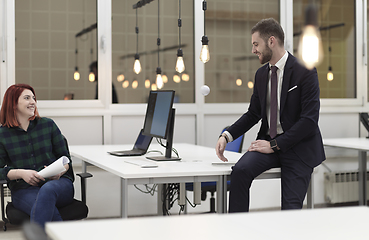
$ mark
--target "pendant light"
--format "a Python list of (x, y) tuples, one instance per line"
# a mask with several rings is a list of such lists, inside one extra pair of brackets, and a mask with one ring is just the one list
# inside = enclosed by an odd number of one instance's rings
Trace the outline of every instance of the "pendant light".
[(156, 87), (159, 89), (161, 89), (163, 86), (164, 85), (161, 74), (162, 72), (160, 66), (160, 0), (158, 0), (158, 36), (157, 40), (158, 52), (158, 66), (156, 70)]
[(305, 25), (302, 32), (298, 49), (298, 54), (300, 58), (308, 69), (312, 69), (320, 63), (323, 58), (322, 44), (318, 26), (317, 13), (317, 9), (311, 0), (310, 3), (307, 7), (305, 13)]
[(205, 12), (207, 9), (207, 2), (205, 0), (202, 2), (202, 6), (204, 13), (204, 34), (202, 38), (202, 46), (200, 54), (200, 59), (203, 63), (207, 63), (210, 59), (210, 56), (208, 44), (209, 41), (207, 35), (206, 37), (206, 33), (205, 28), (206, 30), (205, 21)]
[(141, 65), (139, 58), (138, 47), (138, 37), (139, 31), (138, 24), (138, 20), (137, 7), (136, 10), (136, 25), (135, 29), (136, 35), (136, 51), (134, 64), (133, 69), (136, 74), (139, 74), (141, 71), (142, 70)]
[[(94, 82), (96, 78), (95, 73), (94, 74), (93, 69), (90, 69), (90, 72), (88, 78), (90, 82)], [(91, 62), (93, 62), (93, 46), (92, 39), (93, 35), (92, 37), (92, 33), (91, 31), (91, 35), (90, 39), (91, 39), (90, 43), (91, 47), (90, 45)], [(96, 66), (96, 70), (98, 67), (99, 66)]]
[(174, 76), (173, 74), (173, 80), (175, 83), (179, 83), (181, 81), (181, 77), (180, 79), (179, 75), (175, 74)]
[(177, 51), (177, 58), (175, 70), (179, 73), (181, 73), (185, 70), (185, 66), (183, 56), (183, 52), (181, 48), (181, 29), (182, 25), (181, 14), (181, 0), (179, 0), (179, 5), (178, 3), (179, 9), (178, 27), (179, 31), (179, 47)]
[(74, 80), (78, 81), (80, 78), (80, 73), (79, 73), (77, 64), (78, 62), (78, 40), (79, 39), (75, 38), (76, 41), (75, 42), (76, 47), (75, 50), (75, 65)]
[(332, 70), (331, 63), (331, 53), (330, 38), (330, 31), (328, 28), (328, 52), (329, 56), (328, 59), (329, 63), (328, 61), (329, 68), (328, 66), (327, 80), (329, 81), (333, 81), (334, 77)]

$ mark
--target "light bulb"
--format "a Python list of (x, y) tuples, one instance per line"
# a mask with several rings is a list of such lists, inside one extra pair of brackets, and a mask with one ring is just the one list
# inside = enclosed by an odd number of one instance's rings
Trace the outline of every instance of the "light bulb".
[(139, 55), (137, 52), (135, 55), (135, 59), (133, 69), (136, 74), (139, 74), (141, 71), (142, 70), (140, 61), (139, 60)]
[(156, 84), (159, 90), (160, 89), (164, 86), (164, 85), (161, 74), (157, 74), (156, 77)]
[(80, 79), (80, 75), (78, 71), (78, 67), (75, 67), (74, 78), (74, 80), (78, 81)]
[(156, 89), (157, 91), (157, 86), (154, 82), (151, 86), (151, 90), (155, 91)]
[(182, 76), (182, 80), (185, 81), (189, 81), (189, 75), (187, 73), (183, 73)]
[(243, 85), (242, 84), (242, 81), (239, 77), (236, 81), (236, 85), (239, 86)]
[(168, 78), (167, 75), (163, 74), (165, 75), (162, 75), (162, 77), (163, 83), (167, 83), (168, 82)]
[(135, 89), (138, 87), (138, 81), (136, 80), (135, 79), (132, 83), (132, 88)]
[(329, 70), (327, 74), (327, 79), (328, 81), (332, 81), (334, 78), (334, 77), (331, 66), (329, 66)]
[(95, 80), (95, 74), (92, 72), (90, 72), (89, 75), (89, 80), (90, 82), (94, 82)]
[(181, 81), (180, 77), (176, 74), (173, 76), (173, 80), (175, 83), (179, 83)]
[(251, 81), (249, 81), (248, 84), (248, 88), (252, 89), (254, 87), (254, 83)]
[(306, 10), (306, 23), (301, 35), (298, 49), (298, 53), (300, 58), (308, 69), (312, 69), (320, 63), (323, 58), (323, 54), (321, 38), (317, 24), (317, 11), (313, 5), (309, 5)]
[(149, 79), (146, 79), (145, 82), (145, 88), (150, 88), (151, 83)]
[(183, 57), (183, 53), (182, 49), (179, 48), (177, 51), (177, 58), (175, 70), (179, 73), (182, 73), (185, 69), (185, 67)]
[(200, 59), (203, 63), (207, 63), (210, 59), (210, 55), (208, 45), (208, 40), (207, 36), (203, 36), (202, 39), (202, 46), (200, 54)]
[(130, 81), (126, 80), (122, 83), (122, 87), (124, 88), (127, 88), (129, 86), (129, 82)]
[(125, 77), (123, 73), (119, 74), (117, 77), (117, 81), (120, 82), (124, 81)]
[(158, 89), (161, 89), (164, 85), (161, 74), (161, 68), (159, 67), (157, 67), (156, 72), (157, 76), (156, 74), (156, 85)]

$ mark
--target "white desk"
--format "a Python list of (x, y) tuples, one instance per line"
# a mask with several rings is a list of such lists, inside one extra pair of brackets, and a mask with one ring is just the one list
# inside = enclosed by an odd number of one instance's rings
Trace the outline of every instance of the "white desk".
[(179, 240), (195, 240), (212, 239), (216, 240), (233, 239), (243, 239), (264, 240), (268, 239), (281, 240), (292, 240), (333, 239), (337, 240), (360, 239), (367, 239), (369, 236), (368, 219), (369, 213), (369, 207), (358, 206), (356, 207), (332, 208), (305, 210), (298, 210), (263, 212), (258, 212), (231, 214), (211, 214), (189, 215), (165, 217), (155, 217), (120, 219), (92, 220), (65, 222), (51, 222), (46, 224), (46, 232), (52, 240), (61, 240), (80, 239), (99, 240), (103, 239), (116, 240), (125, 239), (146, 240), (151, 239), (170, 240), (174, 239)]
[[(217, 181), (217, 213), (223, 213), (227, 212), (227, 177), (231, 172), (231, 165), (211, 165), (215, 161), (221, 161), (216, 157), (215, 149), (197, 145), (180, 143), (172, 146), (177, 149), (182, 159), (181, 161), (169, 161), (157, 162), (158, 168), (144, 168), (124, 162), (126, 158), (111, 156), (107, 151), (130, 149), (133, 145), (97, 145), (75, 146), (70, 146), (71, 155), (82, 160), (83, 171), (87, 171), (85, 162), (89, 163), (116, 175), (121, 178), (121, 216), (126, 219), (128, 211), (128, 185), (139, 184), (154, 184), (175, 183)], [(272, 169), (258, 176), (258, 179), (263, 179), (280, 178), (280, 169)], [(241, 153), (231, 152), (224, 153), (229, 160), (236, 163), (242, 155)], [(313, 193), (312, 188), (309, 188), (308, 197), (308, 207), (313, 208)], [(158, 145), (152, 144), (149, 150), (164, 150)], [(144, 155), (136, 158), (141, 158), (146, 159)], [(151, 155), (159, 153), (148, 153)]]
[[(177, 149), (182, 159), (181, 161), (169, 161), (157, 162), (158, 168), (143, 168), (123, 161), (129, 157), (119, 157), (113, 156), (107, 153), (109, 151), (130, 149), (133, 145), (97, 145), (75, 146), (70, 146), (71, 155), (82, 160), (83, 171), (87, 171), (85, 162), (89, 163), (116, 175), (121, 178), (121, 215), (123, 218), (127, 217), (128, 209), (128, 185), (139, 184), (157, 184), (172, 183), (217, 181), (217, 192), (219, 197), (217, 199), (217, 208), (219, 213), (226, 213), (226, 176), (230, 174), (231, 168), (229, 165), (215, 166), (210, 163), (218, 160), (214, 148), (205, 147), (191, 144), (174, 144), (173, 147)], [(236, 161), (243, 155), (233, 152), (227, 152), (227, 156), (230, 161)], [(164, 148), (158, 145), (152, 144), (149, 150), (159, 150), (164, 151)], [(159, 153), (149, 153), (149, 155), (159, 155)], [(135, 157), (145, 159), (145, 156)]]
[(336, 147), (341, 148), (357, 150), (359, 151), (359, 160), (358, 158), (359, 164), (358, 170), (359, 178), (359, 204), (362, 205), (366, 205), (367, 199), (366, 195), (366, 191), (367, 167), (367, 151), (369, 151), (369, 139), (363, 138), (336, 138), (332, 139), (323, 139), (323, 142), (324, 146)]

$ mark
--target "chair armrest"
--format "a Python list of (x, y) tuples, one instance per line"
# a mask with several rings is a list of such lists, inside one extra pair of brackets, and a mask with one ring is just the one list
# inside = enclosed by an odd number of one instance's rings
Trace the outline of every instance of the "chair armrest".
[(5, 232), (6, 228), (6, 223), (8, 223), (9, 222), (7, 218), (5, 216), (5, 199), (4, 188), (3, 184), (5, 184), (8, 182), (5, 180), (0, 180), (0, 186), (1, 208), (2, 220), (4, 221), (4, 225), (3, 227)]
[(81, 179), (81, 194), (82, 202), (86, 204), (86, 178), (94, 177), (93, 176), (93, 175), (89, 173), (77, 173), (76, 175), (80, 177)]

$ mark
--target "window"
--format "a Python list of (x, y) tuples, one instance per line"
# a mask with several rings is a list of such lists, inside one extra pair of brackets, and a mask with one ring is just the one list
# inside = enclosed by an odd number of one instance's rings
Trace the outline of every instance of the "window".
[[(76, 34), (96, 23), (96, 0), (57, 1), (39, 0), (35, 1), (15, 1), (15, 83), (28, 83), (35, 88), (38, 100), (63, 100), (64, 98), (85, 99), (95, 99), (96, 84), (88, 81), (89, 69), (89, 64), (97, 59), (96, 50), (96, 29), (87, 32), (76, 39)], [(74, 80), (73, 74), (77, 66), (81, 77), (78, 81)], [(78, 49), (78, 55), (74, 52)]]
[(257, 56), (251, 53), (252, 48), (251, 39), (251, 28), (259, 21), (264, 18), (274, 17), (278, 22), (280, 18), (279, 9), (279, 1), (271, 0), (244, 1), (236, 0), (213, 0), (208, 2), (208, 9), (205, 14), (206, 22), (206, 34), (209, 38), (210, 60), (205, 66), (205, 83), (211, 88), (211, 93), (205, 99), (206, 103), (240, 103), (249, 102), (253, 91), (254, 75), (257, 69), (261, 66)]
[[(321, 64), (317, 68), (320, 87), (320, 94), (321, 98), (357, 98), (356, 83), (356, 58), (355, 53), (356, 49), (355, 34), (355, 0), (335, 1), (322, 0), (315, 3), (318, 9), (318, 22), (320, 29), (324, 53), (324, 58)], [(305, 13), (305, 8), (312, 1), (304, 0), (295, 0), (293, 2), (294, 42), (294, 53), (296, 56), (298, 44), (300, 34), (304, 25)], [(330, 68), (333, 74), (333, 80), (327, 80), (327, 74)]]
[[(138, 38), (138, 49), (142, 70), (139, 74), (133, 73), (133, 67), (137, 44), (137, 36), (135, 31), (136, 23), (136, 10), (132, 6), (139, 1), (135, 0), (120, 1), (122, 0), (112, 0), (112, 80), (116, 90), (119, 103), (146, 103), (148, 94), (156, 77), (156, 68), (159, 66), (162, 72), (162, 77), (166, 76), (168, 80), (162, 89), (171, 89), (176, 91), (176, 102), (185, 103), (194, 103), (194, 60), (193, 36), (194, 32), (193, 7), (193, 2), (182, 0), (181, 9), (182, 28), (181, 31), (181, 42), (185, 64), (185, 71), (181, 74), (176, 73), (175, 68), (177, 51), (179, 43), (178, 36), (178, 17), (179, 10), (178, 1), (170, 0), (160, 0), (160, 15), (158, 12), (158, 1), (154, 1), (137, 9), (137, 19), (139, 31)], [(158, 14), (160, 20), (160, 38), (159, 63), (158, 60), (158, 48), (157, 44), (158, 32)], [(180, 82), (177, 83), (172, 80), (176, 74)], [(145, 86), (145, 80), (149, 80), (149, 85)], [(188, 76), (189, 79), (184, 78)]]

